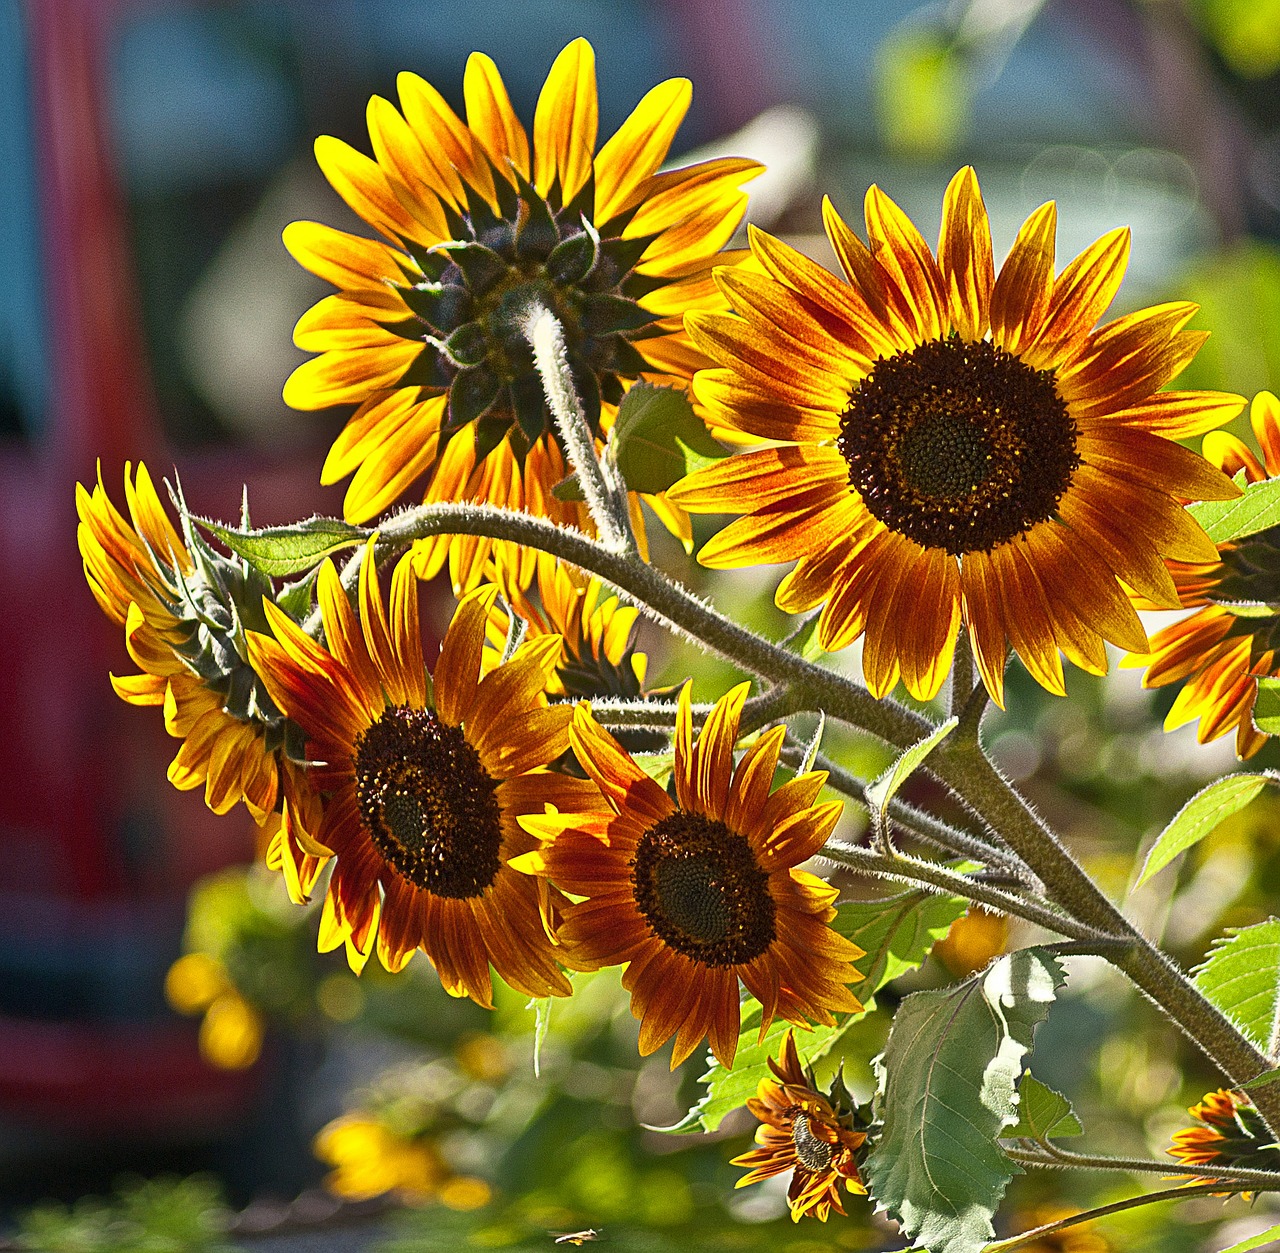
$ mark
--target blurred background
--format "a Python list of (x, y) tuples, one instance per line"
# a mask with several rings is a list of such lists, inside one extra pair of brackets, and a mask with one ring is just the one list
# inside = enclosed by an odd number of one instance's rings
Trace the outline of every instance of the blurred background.
[[(292, 413), (281, 401), (295, 319), (328, 289), (289, 259), (279, 232), (297, 217), (363, 231), (316, 171), (310, 145), (323, 132), (368, 150), (363, 108), (405, 68), (427, 77), (460, 112), (463, 62), (474, 48), (494, 56), (526, 123), (552, 57), (578, 34), (596, 47), (604, 137), (653, 83), (676, 74), (695, 81), (694, 106), (673, 151), (723, 147), (771, 165), (752, 197), (751, 218), (830, 263), (817, 208), (824, 192), (855, 225), (866, 186), (881, 183), (934, 241), (944, 185), (963, 162), (977, 166), (1001, 258), (1023, 217), (1047, 198), (1059, 201), (1059, 264), (1118, 223), (1134, 227), (1134, 255), (1117, 311), (1174, 297), (1198, 300), (1213, 338), (1179, 384), (1249, 393), (1280, 384), (1280, 1), (1268, 0), (488, 0), (0, 0), (0, 640), (0, 1201), (0, 1226), (46, 1248), (137, 1248), (130, 1231), (169, 1231), (172, 1248), (224, 1247), (219, 1204), (243, 1210), (234, 1239), (258, 1248), (545, 1248), (548, 1230), (597, 1228), (625, 1248), (887, 1249), (901, 1244), (856, 1201), (847, 1220), (790, 1225), (781, 1188), (732, 1189), (752, 1120), (731, 1118), (714, 1138), (668, 1137), (644, 1128), (675, 1123), (698, 1093), (696, 1060), (672, 1075), (662, 1053), (642, 1063), (617, 977), (605, 972), (553, 1011), (533, 1077), (534, 1012), (510, 995), (494, 1016), (446, 998), (421, 958), (396, 980), (314, 955), (316, 912), (289, 906), (279, 881), (252, 869), (253, 829), (241, 810), (221, 820), (164, 781), (174, 747), (155, 718), (116, 700), (106, 674), (130, 667), (120, 639), (87, 594), (76, 548), (73, 485), (101, 476), (117, 502), (127, 459), (180, 475), (194, 512), (235, 519), (244, 482), (259, 525), (341, 510), (341, 489), (317, 486), (323, 453), (347, 415)], [(1232, 766), (1230, 738), (1205, 746), (1159, 727), (1175, 689), (1145, 694), (1134, 673), (1070, 677), (1071, 700), (1044, 696), (1013, 663), (1008, 711), (986, 724), (997, 756), (1121, 898), (1134, 854), (1199, 785)], [(1140, 1001), (1086, 962), (1036, 1043), (1036, 1074), (1071, 1094), (1098, 1150), (1158, 1154), (1215, 1077)], [(1262, 798), (1132, 899), (1130, 910), (1184, 962), (1196, 962), (1220, 929), (1265, 918), (1280, 887), (1276, 802)], [(1062, 1250), (1217, 1248), (1276, 1217), (1208, 1200), (1063, 1236)], [(973, 968), (1026, 935), (978, 917), (846, 1039), (846, 1065), (861, 1098), (898, 996)], [(777, 570), (711, 580), (672, 544), (657, 559), (775, 637), (786, 629), (769, 596)], [(1128, 1192), (1128, 1184), (1021, 1178), (1009, 1209), (1016, 1228)], [(651, 683), (695, 676), (699, 698), (718, 696), (730, 674), (648, 632)], [(347, 1209), (335, 1219), (317, 1188), (329, 1171), (329, 1193), (359, 1198), (395, 1185), (415, 1206), (392, 1219)], [(874, 743), (831, 735), (828, 749), (868, 776), (886, 764)], [(274, 1230), (321, 1224), (294, 1247)], [(440, 588), (436, 620), (446, 622), (453, 602)], [(1254, 764), (1280, 765), (1273, 745)]]

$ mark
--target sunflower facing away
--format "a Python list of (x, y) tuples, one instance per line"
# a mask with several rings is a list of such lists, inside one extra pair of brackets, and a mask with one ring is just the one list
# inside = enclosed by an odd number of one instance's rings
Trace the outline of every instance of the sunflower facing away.
[(1200, 1124), (1174, 1133), (1169, 1154), (1187, 1165), (1219, 1165), (1268, 1170), (1275, 1170), (1280, 1163), (1280, 1149), (1251, 1101), (1242, 1093), (1225, 1089), (1208, 1094), (1188, 1111)]
[(875, 186), (866, 195), (867, 247), (825, 202), (825, 225), (847, 283), (762, 231), (751, 231), (751, 248), (763, 274), (742, 267), (715, 275), (736, 313), (691, 312), (689, 336), (721, 366), (698, 374), (693, 389), (714, 420), (771, 443), (688, 476), (669, 496), (690, 511), (746, 513), (703, 546), (699, 561), (714, 568), (797, 561), (777, 589), (777, 605), (795, 614), (823, 604), (818, 640), (833, 651), (864, 635), (863, 667), (870, 690), (884, 696), (900, 677), (914, 697), (932, 697), (949, 668), (961, 618), (967, 625), (982, 679), (999, 702), (1009, 644), (1046, 689), (1063, 692), (1060, 652), (1091, 673), (1106, 671), (1105, 640), (1142, 652), (1147, 640), (1119, 580), (1167, 607), (1178, 599), (1163, 560), (1211, 561), (1214, 547), (1182, 507), (1182, 499), (1230, 499), (1238, 490), (1212, 466), (1174, 441), (1227, 422), (1244, 401), (1219, 393), (1158, 391), (1195, 355), (1205, 335), (1183, 329), (1197, 307), (1179, 302), (1141, 310), (1094, 328), (1119, 288), (1130, 246), (1127, 229), (1108, 233), (1054, 277), (1055, 205), (1046, 203), (1025, 222), (998, 276), (994, 273), (989, 225), (974, 173), (967, 167), (947, 187), (937, 258), (897, 205)]
[(518, 824), (519, 815), (556, 808), (588, 808), (596, 791), (589, 785), (542, 769), (567, 748), (571, 707), (549, 708), (543, 693), (558, 652), (558, 636), (523, 643), (507, 662), (480, 678), (485, 621), (497, 589), (483, 588), (463, 599), (443, 640), (433, 682), (425, 671), (418, 615), (417, 584), (408, 555), (400, 560), (393, 576), (389, 613), (382, 600), (370, 545), (361, 569), (358, 617), (330, 561), (320, 569), (318, 592), (328, 649), (320, 646), (282, 613), (267, 606), (274, 637), (250, 634), (250, 655), (277, 702), (306, 731), (312, 783), (325, 800), (317, 839), (336, 856), (321, 921), (320, 944), (326, 950), (345, 942), (352, 967), (359, 970), (374, 947), (387, 970), (399, 971), (419, 946), (428, 954), (448, 992), (492, 1006), (490, 964), (509, 985), (534, 998), (570, 993), (549, 934), (557, 919), (558, 893), (508, 868), (505, 862), (537, 844)]
[[(627, 385), (642, 376), (683, 385), (705, 360), (689, 343), (680, 320), (685, 308), (725, 308), (710, 267), (742, 255), (720, 253), (740, 221), (747, 200), (740, 187), (761, 168), (751, 161), (724, 158), (657, 174), (692, 97), (689, 81), (675, 78), (653, 88), (597, 154), (597, 97), (593, 50), (579, 38), (558, 55), (537, 101), (531, 145), (492, 60), (475, 52), (465, 72), (466, 124), (455, 115), (435, 88), (410, 72), (398, 76), (399, 108), (375, 96), (367, 111), (373, 160), (332, 136), (316, 141), (317, 162), (338, 193), (386, 242), (371, 240), (305, 221), (285, 230), (285, 244), (301, 264), (339, 289), (303, 315), (294, 334), (298, 347), (321, 354), (298, 368), (285, 385), (285, 401), (302, 410), (354, 402), (359, 408), (331, 449), (321, 475), (327, 485), (354, 473), (343, 506), (349, 522), (366, 522), (395, 502), (424, 474), (427, 501), (488, 501), (592, 529), (585, 506), (553, 497), (552, 488), (568, 474), (523, 330), (527, 311), (538, 304), (554, 313), (564, 328), (576, 388), (598, 435), (608, 428)], [(422, 578), (438, 572), (448, 552), (455, 587), (476, 585), (491, 552), (511, 565), (515, 550), (485, 539), (443, 537), (420, 542), (417, 561)], [(659, 497), (647, 497), (660, 518), (689, 545), (689, 519)], [(535, 555), (526, 552), (517, 564), (523, 586), (531, 579)]]
[(126, 464), (124, 482), (129, 520), (113, 506), (100, 477), (91, 492), (77, 483), (78, 542), (89, 587), (107, 616), (125, 628), (125, 647), (142, 674), (110, 678), (116, 693), (129, 704), (162, 707), (166, 731), (183, 742), (168, 770), (169, 781), (183, 791), (204, 785), (206, 802), (216, 813), (225, 813), (242, 799), (270, 840), (269, 860), (287, 861), (293, 875), (289, 890), (301, 900), (309, 889), (326, 852), (307, 834), (318, 814), (300, 760), (301, 740), (297, 728), (286, 721), (242, 653), (245, 622), (261, 621), (262, 594), (269, 591), (194, 537), (185, 544), (163, 509), (146, 465), (139, 463), (135, 477)]
[(559, 935), (575, 964), (593, 968), (626, 963), (622, 984), (631, 994), (631, 1010), (640, 1021), (639, 1052), (648, 1056), (674, 1035), (673, 1069), (706, 1037), (720, 1062), (731, 1066), (740, 1031), (739, 980), (763, 1004), (762, 1032), (778, 1015), (802, 1025), (808, 1018), (830, 1026), (833, 1011), (852, 1012), (862, 1008), (846, 985), (858, 976), (852, 964), (864, 952), (829, 928), (838, 889), (795, 867), (822, 848), (842, 809), (838, 802), (815, 804), (826, 773), (807, 773), (770, 792), (785, 727), (772, 728), (757, 740), (734, 769), (733, 751), (748, 685), (742, 683), (717, 702), (695, 746), (688, 686), (680, 695), (674, 746), (675, 801), (595, 722), (585, 704), (577, 708), (569, 734), (576, 757), (603, 793), (613, 814), (598, 816), (565, 813), (525, 819), (525, 827), (549, 839), (545, 847), (517, 863), (581, 900), (567, 906)]
[[(1198, 739), (1202, 744), (1235, 729), (1237, 754), (1242, 760), (1258, 752), (1268, 737), (1252, 723), (1259, 678), (1280, 674), (1276, 651), (1280, 648), (1280, 565), (1280, 527), (1274, 527), (1219, 546), (1215, 561), (1195, 564), (1170, 563), (1170, 571), (1182, 605), (1197, 611), (1151, 636), (1149, 653), (1125, 658), (1124, 666), (1148, 668), (1142, 683), (1148, 688), (1184, 683), (1164, 722), (1168, 731), (1199, 718)], [(1262, 454), (1261, 462), (1243, 442), (1229, 433), (1215, 431), (1204, 437), (1204, 456), (1232, 477), (1242, 471), (1250, 484), (1280, 475), (1280, 401), (1270, 392), (1256, 395), (1250, 413), (1253, 430)]]
[[(611, 697), (630, 699), (640, 697), (647, 668), (647, 655), (634, 651), (632, 635), (639, 610), (621, 604), (617, 596), (602, 597), (603, 586), (600, 580), (558, 560), (539, 563), (537, 575), (538, 605), (517, 586), (507, 589), (515, 612), (525, 622), (526, 639), (552, 634), (561, 637), (561, 652), (548, 687), (548, 695), (586, 698)], [(496, 604), (487, 624), (488, 642), (497, 653), (504, 647), (511, 620), (508, 612)]]
[(853, 1194), (866, 1194), (858, 1169), (857, 1153), (867, 1139), (865, 1133), (851, 1129), (851, 1111), (839, 1114), (830, 1100), (815, 1090), (814, 1081), (801, 1065), (792, 1032), (788, 1031), (780, 1058), (767, 1060), (774, 1077), (760, 1079), (756, 1097), (748, 1099), (747, 1108), (762, 1123), (755, 1135), (757, 1147), (731, 1160), (733, 1164), (751, 1168), (734, 1186), (742, 1188), (792, 1169), (793, 1173), (787, 1196), (793, 1222), (810, 1212), (824, 1222), (832, 1210), (845, 1215), (839, 1190), (841, 1184)]

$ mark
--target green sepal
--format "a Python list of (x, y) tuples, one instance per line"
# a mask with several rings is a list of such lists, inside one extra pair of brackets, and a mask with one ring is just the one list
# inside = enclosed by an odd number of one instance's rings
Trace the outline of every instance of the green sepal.
[(269, 578), (293, 575), (309, 570), (331, 554), (363, 543), (370, 533), (367, 529), (351, 525), (340, 519), (316, 516), (296, 524), (243, 531), (203, 518), (193, 520), (261, 574)]
[(447, 242), (439, 246), (459, 268), (467, 288), (475, 297), (484, 296), (509, 270), (509, 264), (503, 257), (485, 245), (467, 242)]
[(477, 366), (484, 362), (490, 351), (490, 344), (483, 326), (477, 322), (469, 322), (459, 327), (451, 333), (443, 345), (443, 350), (454, 364), (462, 369)]
[(627, 297), (606, 293), (584, 297), (582, 302), (581, 315), (582, 332), (590, 336), (603, 336), (637, 331), (648, 326), (657, 319), (658, 315), (644, 308)]
[(520, 259), (546, 261), (560, 239), (560, 232), (549, 206), (532, 185), (518, 170), (513, 170), (525, 209), (515, 241), (516, 254)]
[[(465, 287), (457, 283), (423, 283), (401, 291), (401, 295), (413, 313), (433, 327), (446, 334), (469, 321), (474, 303), (472, 296)], [(417, 338), (421, 336), (420, 326)]]
[(570, 236), (557, 244), (548, 257), (545, 266), (547, 278), (559, 286), (572, 286), (581, 282), (591, 271), (595, 265), (599, 254), (599, 238), (591, 224), (584, 220), (584, 230)]
[(479, 419), (487, 413), (498, 397), (502, 385), (495, 372), (484, 365), (462, 370), (456, 375), (450, 387), (445, 426), (450, 432), (454, 432)]

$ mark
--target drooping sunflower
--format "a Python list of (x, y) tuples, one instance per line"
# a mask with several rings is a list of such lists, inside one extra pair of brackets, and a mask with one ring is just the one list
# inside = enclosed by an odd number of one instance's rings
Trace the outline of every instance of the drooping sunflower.
[(553, 814), (525, 819), (524, 826), (549, 840), (542, 849), (516, 863), (582, 900), (567, 906), (559, 934), (574, 962), (588, 969), (626, 963), (622, 984), (631, 994), (632, 1013), (640, 1020), (639, 1052), (648, 1056), (674, 1035), (673, 1069), (709, 1035), (711, 1049), (726, 1066), (731, 1065), (740, 1032), (739, 981), (763, 1004), (762, 1031), (778, 1016), (803, 1025), (808, 1018), (830, 1026), (833, 1011), (852, 1012), (862, 1008), (846, 985), (859, 975), (852, 965), (864, 952), (829, 927), (838, 890), (796, 867), (822, 848), (842, 809), (838, 802), (815, 804), (826, 773), (809, 772), (770, 792), (785, 727), (763, 733), (734, 769), (733, 752), (748, 685), (738, 685), (716, 703), (695, 746), (688, 686), (680, 695), (674, 745), (675, 802), (596, 721), (584, 704), (576, 709), (569, 736), (576, 757), (603, 793), (611, 815)]
[(1143, 309), (1094, 328), (1119, 287), (1130, 247), (1127, 229), (1108, 233), (1054, 277), (1055, 205), (1046, 203), (1026, 220), (998, 277), (994, 273), (989, 225), (975, 174), (966, 167), (946, 190), (937, 258), (899, 207), (875, 186), (866, 195), (867, 247), (826, 201), (825, 225), (847, 283), (762, 231), (751, 231), (751, 248), (764, 274), (742, 267), (715, 275), (736, 313), (692, 312), (686, 320), (691, 339), (721, 366), (698, 373), (693, 389), (714, 420), (771, 444), (692, 474), (673, 489), (670, 498), (693, 512), (746, 513), (705, 544), (698, 560), (715, 568), (797, 560), (776, 591), (778, 606), (795, 614), (823, 604), (818, 640), (833, 651), (865, 634), (863, 668), (871, 691), (884, 696), (900, 677), (913, 696), (932, 697), (948, 669), (963, 618), (985, 685), (998, 702), (1010, 643), (1042, 686), (1063, 692), (1060, 652), (1087, 671), (1106, 671), (1105, 640), (1142, 651), (1146, 638), (1119, 580), (1166, 606), (1178, 601), (1163, 560), (1210, 561), (1213, 547), (1182, 506), (1183, 499), (1228, 499), (1238, 491), (1218, 470), (1174, 441), (1229, 421), (1244, 401), (1220, 393), (1159, 391), (1197, 352), (1205, 335), (1184, 329), (1196, 306), (1180, 302)]
[[(316, 160), (336, 191), (386, 242), (374, 241), (305, 221), (286, 228), (285, 244), (301, 264), (339, 289), (302, 316), (294, 336), (298, 347), (321, 354), (298, 368), (285, 385), (285, 400), (301, 410), (354, 402), (360, 407), (330, 451), (321, 475), (328, 484), (354, 473), (343, 505), (348, 521), (365, 522), (399, 499), (425, 474), (427, 501), (488, 501), (592, 529), (586, 507), (551, 494), (568, 472), (523, 330), (529, 310), (541, 305), (563, 324), (574, 381), (594, 430), (603, 437), (629, 382), (643, 376), (684, 385), (704, 360), (685, 337), (680, 317), (685, 308), (726, 307), (711, 277), (711, 266), (743, 255), (720, 253), (738, 225), (747, 201), (740, 187), (761, 168), (750, 160), (722, 159), (657, 173), (691, 100), (689, 81), (675, 78), (653, 88), (597, 154), (597, 97), (593, 48), (578, 38), (553, 63), (535, 110), (532, 146), (492, 60), (475, 52), (465, 72), (466, 124), (455, 115), (435, 88), (411, 72), (398, 76), (399, 109), (381, 97), (372, 98), (367, 113), (373, 160), (332, 136), (316, 141)], [(417, 567), (422, 578), (440, 571), (448, 552), (455, 588), (477, 585), (491, 553), (513, 568), (527, 587), (535, 559), (487, 539), (442, 537), (420, 542)], [(691, 546), (689, 518), (657, 496), (646, 498), (668, 527)]]
[(480, 678), (485, 622), (497, 589), (485, 587), (463, 599), (447, 631), (432, 679), (426, 674), (418, 616), (417, 583), (408, 554), (395, 567), (388, 613), (382, 599), (370, 545), (361, 569), (358, 616), (350, 604), (331, 561), (322, 566), (317, 584), (327, 650), (285, 615), (267, 606), (274, 637), (250, 634), (250, 655), (278, 704), (305, 730), (312, 783), (324, 800), (318, 838), (335, 856), (321, 922), (320, 944), (325, 950), (345, 943), (352, 967), (359, 970), (375, 947), (385, 968), (398, 972), (419, 946), (428, 954), (448, 992), (492, 1007), (491, 965), (509, 985), (535, 998), (570, 993), (550, 933), (558, 919), (559, 893), (510, 869), (506, 862), (537, 843), (517, 823), (522, 814), (590, 806), (596, 794), (591, 785), (543, 769), (567, 748), (571, 707), (549, 707), (543, 692), (560, 646), (554, 635), (526, 642), (502, 665)]
[(189, 534), (186, 543), (166, 514), (145, 464), (139, 463), (135, 476), (126, 464), (124, 481), (129, 520), (111, 502), (100, 477), (91, 492), (77, 483), (78, 541), (88, 585), (106, 615), (125, 628), (125, 645), (141, 674), (110, 677), (115, 692), (129, 704), (162, 707), (167, 733), (183, 741), (167, 772), (171, 782), (183, 791), (204, 785), (206, 803), (214, 812), (225, 813), (241, 800), (270, 837), (277, 856), (290, 858), (299, 892), (305, 896), (326, 853), (309, 835), (316, 810), (301, 761), (301, 737), (272, 701), (243, 652), (245, 623), (263, 622), (260, 605), (269, 588)]
[[(604, 596), (602, 581), (560, 561), (540, 562), (537, 575), (538, 603), (517, 586), (508, 586), (511, 607), (525, 624), (526, 639), (555, 634), (561, 638), (561, 653), (548, 686), (549, 696), (593, 698), (610, 696), (628, 699), (640, 697), (647, 667), (647, 655), (634, 649), (632, 634), (639, 613), (635, 607), (622, 605), (616, 595)], [(498, 604), (488, 620), (488, 642), (496, 651), (504, 647), (511, 616)]]
[(852, 1110), (838, 1111), (827, 1097), (817, 1091), (812, 1076), (801, 1066), (792, 1031), (787, 1032), (779, 1059), (767, 1059), (774, 1078), (760, 1079), (756, 1097), (747, 1100), (747, 1108), (760, 1122), (755, 1138), (758, 1147), (731, 1160), (733, 1164), (751, 1168), (734, 1186), (742, 1188), (792, 1169), (793, 1173), (787, 1196), (793, 1222), (810, 1213), (824, 1222), (832, 1210), (844, 1216), (840, 1184), (853, 1194), (865, 1195), (866, 1189), (859, 1172), (856, 1156), (867, 1138), (864, 1132), (852, 1128)]
[[(1256, 753), (1269, 738), (1255, 726), (1252, 718), (1259, 678), (1280, 675), (1280, 577), (1277, 573), (1280, 550), (1280, 527), (1275, 527), (1217, 546), (1217, 560), (1193, 564), (1170, 562), (1170, 572), (1182, 606), (1197, 611), (1152, 636), (1148, 652), (1127, 657), (1122, 664), (1128, 667), (1147, 667), (1142, 684), (1149, 688), (1183, 684), (1164, 722), (1169, 731), (1199, 718), (1198, 739), (1202, 744), (1235, 729), (1237, 757), (1245, 759)], [(1236, 436), (1215, 430), (1204, 438), (1204, 457), (1232, 476), (1242, 471), (1250, 484), (1280, 475), (1280, 402), (1273, 393), (1261, 392), (1253, 400), (1250, 416), (1262, 461)]]
[(1280, 1149), (1259, 1113), (1245, 1094), (1228, 1088), (1208, 1094), (1188, 1111), (1200, 1124), (1174, 1133), (1169, 1154), (1184, 1163), (1191, 1165), (1221, 1165), (1253, 1169), (1274, 1170), (1280, 1167)]

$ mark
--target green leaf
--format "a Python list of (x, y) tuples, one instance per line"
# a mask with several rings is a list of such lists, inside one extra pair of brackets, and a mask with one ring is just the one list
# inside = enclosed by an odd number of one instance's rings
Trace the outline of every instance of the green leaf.
[[(797, 1046), (803, 1060), (814, 1061), (826, 1055), (849, 1027), (874, 1008), (874, 995), (886, 983), (921, 964), (932, 947), (969, 906), (965, 899), (915, 891), (876, 901), (847, 903), (839, 906), (832, 928), (865, 950), (866, 955), (855, 963), (863, 977), (849, 986), (864, 1007), (862, 1013), (849, 1015), (832, 1027), (820, 1027), (808, 1032), (797, 1029)], [(663, 1130), (679, 1133), (716, 1130), (724, 1117), (756, 1094), (759, 1080), (769, 1074), (768, 1057), (778, 1055), (782, 1039), (792, 1024), (779, 1020), (772, 1023), (762, 1043), (758, 1041), (760, 1006), (753, 998), (744, 1005), (743, 1022), (733, 1069), (727, 1070), (715, 1061), (700, 1080), (709, 1090), (679, 1123)]]
[(1194, 983), (1207, 999), (1226, 1014), (1260, 1050), (1271, 1055), (1276, 1047), (1277, 1024), (1280, 1020), (1280, 920), (1272, 919), (1244, 928), (1233, 929), (1215, 941), (1205, 961), (1193, 974)]
[(568, 502), (584, 502), (586, 497), (575, 471), (557, 482), (552, 489), (552, 494), (555, 499)]
[(619, 404), (617, 420), (611, 433), (606, 453), (613, 461), (630, 490), (649, 494), (663, 492), (688, 473), (723, 458), (728, 452), (714, 440), (682, 391), (639, 382), (630, 389)]
[(370, 532), (337, 519), (318, 516), (292, 525), (244, 531), (202, 518), (195, 521), (267, 578), (287, 576), (310, 570), (329, 554), (364, 543)]
[(1257, 694), (1252, 715), (1254, 723), (1260, 731), (1270, 735), (1280, 735), (1280, 679), (1272, 678), (1259, 678), (1257, 685)]
[(953, 716), (936, 728), (931, 734), (908, 749), (891, 765), (887, 771), (866, 787), (865, 796), (879, 829), (883, 829), (890, 802), (905, 781), (922, 763), (927, 757), (957, 726), (959, 719)]
[(995, 1141), (1018, 1121), (1017, 1085), (1036, 1025), (1044, 1019), (1065, 977), (1057, 960), (1044, 949), (1029, 948), (998, 958), (986, 971), (950, 988), (914, 993), (899, 1006), (884, 1052), (876, 1064), (881, 1079), (883, 1130), (863, 1169), (872, 1197), (901, 1224), (904, 1234), (933, 1253), (978, 1253), (994, 1235), (993, 1216), (1016, 1169)]
[(1239, 1085), (1242, 1090), (1253, 1091), (1268, 1086), (1280, 1080), (1280, 1066), (1261, 1074), (1243, 1084)]
[(1242, 496), (1229, 501), (1206, 501), (1191, 505), (1189, 511), (1215, 544), (1220, 544), (1259, 532), (1280, 523), (1280, 478), (1273, 478), (1247, 485)]
[(866, 902), (847, 902), (839, 906), (832, 928), (865, 950), (866, 955), (854, 963), (864, 976), (849, 988), (869, 1012), (874, 1006), (874, 995), (884, 985), (921, 965), (934, 945), (946, 935), (953, 923), (967, 911), (970, 902), (960, 897), (911, 891), (888, 898)]
[(1203, 789), (1188, 801), (1159, 836), (1148, 853), (1135, 887), (1140, 887), (1176, 857), (1208, 835), (1224, 820), (1237, 812), (1254, 799), (1266, 784), (1280, 782), (1280, 775), (1268, 772), (1228, 775)]
[(1221, 1253), (1252, 1253), (1256, 1250), (1262, 1250), (1271, 1244), (1280, 1240), (1280, 1225), (1276, 1225), (1240, 1241), (1221, 1251)]
[(1026, 1138), (1043, 1141), (1055, 1137), (1067, 1137), (1083, 1135), (1083, 1129), (1068, 1099), (1027, 1072), (1023, 1076), (1018, 1089), (1019, 1097), (1017, 1109), (1018, 1120), (1015, 1126), (1002, 1133), (1002, 1138)]
[(284, 586), (276, 597), (276, 605), (296, 621), (301, 622), (311, 610), (319, 567), (316, 566), (302, 577)]
[(827, 654), (819, 642), (818, 628), (821, 617), (820, 612), (814, 612), (811, 616), (804, 620), (798, 628), (784, 641), (782, 646), (809, 661), (816, 661)]
[(540, 1055), (549, 1027), (552, 999), (548, 997), (531, 1001), (528, 1006), (535, 1010), (535, 1026), (533, 1046), (533, 1065), (535, 1078), (540, 1077)]

